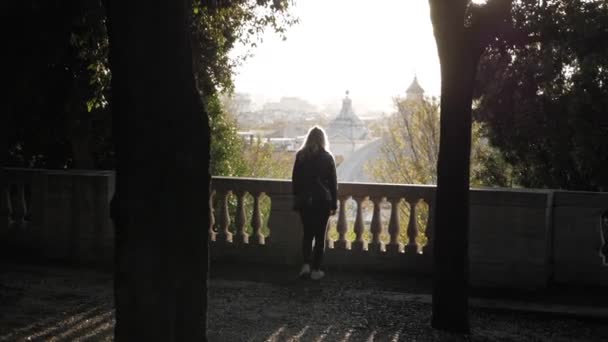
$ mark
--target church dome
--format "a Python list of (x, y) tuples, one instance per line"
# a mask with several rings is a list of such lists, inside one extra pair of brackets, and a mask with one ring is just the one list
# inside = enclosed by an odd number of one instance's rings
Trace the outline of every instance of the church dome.
[(422, 101), (424, 97), (424, 90), (420, 85), (418, 82), (417, 77), (415, 76), (410, 86), (407, 88), (406, 93), (406, 100), (415, 101)]
[(368, 131), (366, 126), (354, 112), (352, 108), (352, 101), (349, 97), (349, 92), (346, 90), (346, 95), (342, 102), (342, 107), (338, 115), (329, 125), (327, 132), (328, 137), (330, 140), (362, 140), (366, 139), (368, 135)]
[(417, 94), (422, 94), (424, 93), (424, 89), (422, 88), (418, 82), (417, 78), (415, 75), (414, 79), (409, 87), (407, 88), (406, 93)]

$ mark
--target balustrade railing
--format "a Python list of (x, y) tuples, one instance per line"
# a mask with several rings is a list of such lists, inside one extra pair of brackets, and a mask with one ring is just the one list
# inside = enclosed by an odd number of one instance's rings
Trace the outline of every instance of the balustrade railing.
[[(470, 222), (469, 245), (471, 284), (479, 286), (542, 288), (552, 279), (560, 283), (583, 284), (608, 284), (605, 260), (607, 193), (601, 193), (524, 189), (472, 189), (470, 197)], [(3, 252), (9, 249), (27, 255), (38, 254), (42, 258), (69, 260), (81, 262), (112, 262), (114, 233), (109, 214), (109, 204), (114, 192), (114, 173), (110, 171), (45, 170), (6, 168), (0, 185), (0, 232)], [(369, 183), (340, 183), (338, 212), (333, 216), (327, 238), (328, 248), (324, 263), (328, 266), (424, 272), (432, 272), (433, 215), (435, 187)], [(302, 262), (300, 239), (302, 232), (299, 216), (292, 209), (291, 181), (278, 180), (214, 177), (208, 205), (211, 212), (209, 227), (212, 259), (273, 264), (281, 263), (293, 265)]]
[[(434, 187), (430, 186), (361, 183), (340, 183), (339, 188), (339, 203), (337, 213), (331, 219), (332, 224), (327, 237), (328, 248), (396, 254), (403, 253), (420, 254), (430, 251), (433, 228), (428, 219), (434, 196)], [(293, 220), (298, 220), (297, 215), (285, 216), (285, 211), (290, 211), (292, 202), (291, 189), (291, 182), (278, 180), (213, 177), (209, 206), (212, 211), (209, 228), (210, 240), (217, 243), (260, 245), (269, 244), (276, 230), (294, 230), (297, 225)], [(281, 217), (290, 217), (284, 221), (271, 219), (278, 210), (282, 211)], [(270, 199), (261, 205), (263, 197)], [(251, 196), (251, 200), (247, 202), (247, 196)]]
[(10, 228), (21, 229), (28, 227), (35, 220), (37, 224), (41, 216), (34, 214), (39, 214), (42, 209), (39, 205), (39, 187), (37, 183), (38, 174), (34, 172), (22, 172), (18, 169), (5, 170), (5, 184), (0, 190), (0, 217), (2, 221), (2, 226), (5, 230)]
[(210, 241), (229, 243), (237, 245), (264, 245), (268, 243), (270, 229), (267, 224), (272, 211), (271, 201), (274, 195), (285, 195), (285, 187), (282, 181), (277, 181), (261, 179), (214, 177), (212, 181), (212, 189), (209, 204), (211, 212), (209, 231)]
[[(428, 222), (429, 212), (432, 208), (435, 188), (431, 186), (360, 183), (341, 183), (339, 187), (339, 208), (329, 235), (329, 248), (346, 249), (357, 251), (363, 251), (384, 252), (393, 254), (400, 253), (421, 253), (428, 252), (431, 247), (430, 243), (433, 231), (432, 223)], [(331, 235), (337, 236), (335, 241), (331, 239)], [(407, 221), (403, 222), (403, 217), (407, 217)], [(404, 202), (410, 204), (406, 208)]]
[(54, 170), (19, 168), (5, 168), (1, 177), (0, 192), (0, 233), (8, 232), (2, 235), (12, 250), (38, 255), (44, 258), (71, 260), (77, 262), (104, 261), (111, 260), (113, 253), (113, 230), (109, 215), (109, 203), (113, 193), (114, 175), (111, 171)]

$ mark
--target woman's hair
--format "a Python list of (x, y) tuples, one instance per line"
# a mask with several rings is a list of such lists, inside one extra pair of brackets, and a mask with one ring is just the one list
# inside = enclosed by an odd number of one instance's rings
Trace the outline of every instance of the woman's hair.
[(304, 142), (301, 147), (298, 151), (297, 154), (305, 158), (310, 155), (312, 155), (322, 150), (329, 152), (329, 142), (326, 135), (325, 131), (320, 127), (315, 125), (308, 130), (307, 136)]

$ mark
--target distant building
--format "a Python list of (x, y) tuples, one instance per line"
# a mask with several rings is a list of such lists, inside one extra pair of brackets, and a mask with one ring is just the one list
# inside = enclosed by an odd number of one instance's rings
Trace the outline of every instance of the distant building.
[[(384, 139), (381, 138), (373, 140), (367, 140), (364, 145), (359, 145), (354, 153), (349, 154), (337, 168), (337, 176), (339, 181), (354, 182), (368, 182), (375, 181), (366, 174), (364, 169), (366, 163), (375, 161), (378, 157), (381, 149), (384, 143)], [(424, 90), (418, 82), (417, 77), (415, 77), (406, 91), (406, 113), (409, 113), (409, 107), (424, 101)], [(335, 145), (330, 136), (330, 146), (333, 152)]]
[(295, 97), (282, 97), (279, 102), (268, 102), (264, 104), (262, 111), (267, 112), (280, 111), (282, 112), (298, 114), (303, 113), (312, 113), (317, 112), (317, 108), (305, 100)]
[(420, 85), (417, 80), (417, 76), (415, 76), (414, 79), (411, 84), (406, 91), (406, 101), (414, 101), (418, 102), (423, 101), (424, 97), (424, 90)]
[(329, 125), (326, 131), (330, 144), (330, 148), (335, 156), (341, 156), (345, 159), (349, 157), (352, 153), (362, 146), (370, 142), (369, 132), (365, 124), (354, 112), (352, 108), (352, 101), (349, 97), (349, 92), (346, 90), (346, 95), (342, 102), (342, 107), (338, 115)]

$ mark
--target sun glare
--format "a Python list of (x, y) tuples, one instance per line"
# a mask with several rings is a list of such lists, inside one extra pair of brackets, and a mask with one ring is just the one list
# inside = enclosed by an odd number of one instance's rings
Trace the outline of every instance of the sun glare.
[(251, 52), (255, 54), (239, 68), (235, 79), (236, 91), (250, 94), (255, 99), (275, 101), (284, 96), (293, 96), (305, 99), (322, 108), (329, 103), (339, 106), (345, 90), (350, 90), (355, 109), (360, 113), (368, 111), (392, 111), (393, 96), (403, 95), (415, 75), (428, 95), (438, 95), (440, 91), (440, 70), (427, 1), (386, 0), (373, 7), (367, 1), (337, 0), (327, 1), (317, 0), (300, 0), (292, 12), (300, 19), (300, 23), (288, 29), (286, 42), (271, 33), (265, 33), (263, 43)]

